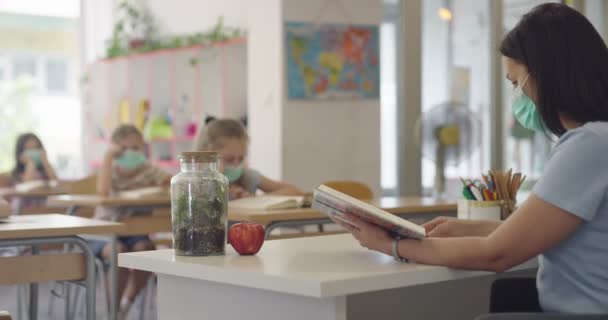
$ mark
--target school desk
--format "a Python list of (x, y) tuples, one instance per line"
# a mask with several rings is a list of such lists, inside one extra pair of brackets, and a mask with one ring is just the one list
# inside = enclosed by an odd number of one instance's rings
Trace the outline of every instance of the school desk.
[[(61, 195), (47, 198), (47, 206), (54, 207), (67, 208), (66, 215), (77, 215), (79, 209), (84, 208), (94, 208), (98, 206), (103, 206), (118, 209), (132, 209), (135, 211), (152, 211), (156, 209), (170, 207), (171, 202), (169, 195), (148, 196), (140, 198), (106, 197), (95, 195)], [(124, 225), (123, 229), (117, 232), (118, 236), (140, 235), (161, 232), (171, 231), (171, 217), (161, 213), (162, 214), (147, 214), (142, 216), (137, 214), (113, 217), (114, 221), (119, 221)], [(115, 298), (117, 294), (113, 289), (111, 293), (114, 298), (111, 299), (110, 310), (110, 314), (115, 318), (118, 302)], [(114, 276), (112, 283), (114, 288), (118, 287)], [(114, 255), (112, 260), (116, 261), (116, 255)]]
[[(272, 231), (280, 227), (296, 227), (331, 223), (330, 219), (324, 214), (315, 209), (309, 208), (274, 210), (263, 210), (233, 209), (229, 207), (228, 220), (232, 223), (243, 221), (260, 223), (266, 226), (266, 238), (268, 238)], [(387, 211), (418, 223), (422, 223), (435, 217), (443, 215), (450, 216), (456, 216), (457, 204), (451, 201), (431, 198), (411, 197), (380, 197), (368, 202)], [(67, 213), (74, 214), (80, 207), (89, 207), (104, 206), (117, 208), (140, 209), (170, 209), (170, 199), (168, 195), (155, 196), (136, 198), (101, 197), (96, 195), (63, 195), (48, 198), (47, 205), (68, 208)], [(160, 211), (155, 215), (149, 215), (144, 218), (133, 216), (121, 221), (127, 225), (126, 234), (144, 234), (167, 231), (171, 231), (170, 210), (164, 212)]]
[(23, 212), (24, 201), (30, 199), (36, 199), (65, 194), (67, 193), (67, 188), (60, 186), (56, 187), (43, 187), (28, 191), (18, 191), (13, 188), (0, 188), (0, 198), (15, 198), (16, 203), (15, 210), (14, 214), (18, 215)]
[[(304, 208), (300, 209), (264, 210), (229, 209), (229, 221), (234, 222), (244, 221), (251, 222), (256, 222), (265, 225), (266, 231), (266, 237), (267, 239), (273, 230), (280, 227), (296, 227), (331, 223), (331, 220), (326, 215), (315, 209), (309, 208)], [(457, 202), (432, 198), (416, 197), (382, 197), (367, 201), (371, 204), (391, 213), (420, 224), (439, 216), (456, 216), (457, 208)]]
[[(86, 240), (80, 237), (80, 234), (111, 235), (121, 231), (123, 227), (120, 223), (111, 222), (68, 216), (61, 214), (44, 214), (40, 215), (13, 216), (0, 220), (0, 247), (9, 247), (30, 246), (32, 255), (28, 255), (0, 258), (0, 284), (7, 285), (26, 283), (30, 283), (29, 320), (37, 320), (38, 292), (37, 283), (49, 281), (83, 280), (86, 290), (87, 320), (95, 319), (95, 257)], [(49, 244), (53, 245), (60, 244), (73, 245), (81, 249), (83, 253), (45, 254), (40, 256), (37, 247)], [(114, 259), (110, 267), (114, 271), (112, 276), (115, 280), (116, 263)]]
[(529, 276), (536, 267), (535, 259), (500, 275), (487, 272), (460, 271), (444, 267), (397, 262), (392, 257), (363, 248), (349, 235), (334, 235), (265, 242), (260, 252), (254, 256), (239, 256), (228, 246), (226, 256), (204, 257), (192, 257), (174, 256), (173, 249), (119, 254), (119, 266), (157, 273), (158, 278), (157, 303), (158, 319), (238, 319), (261, 320), (288, 319), (294, 320), (427, 319), (472, 319), (488, 310), (490, 283), (499, 276)]

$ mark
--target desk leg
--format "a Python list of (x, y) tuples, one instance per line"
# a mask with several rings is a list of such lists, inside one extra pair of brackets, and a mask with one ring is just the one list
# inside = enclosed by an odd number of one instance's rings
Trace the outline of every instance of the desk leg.
[(117, 278), (117, 235), (112, 235), (111, 240), (112, 249), (112, 253), (110, 261), (110, 269), (109, 273), (110, 281), (110, 315), (109, 320), (116, 320), (118, 304), (119, 303), (117, 295), (117, 285), (118, 287)]
[(66, 215), (67, 215), (71, 216), (76, 215), (77, 210), (79, 209), (78, 206), (74, 205), (69, 207), (68, 208), (66, 211)]
[[(30, 283), (29, 298), (29, 320), (37, 320), (38, 308), (38, 284), (36, 283)], [(38, 247), (34, 245), (34, 246), (31, 247), (32, 253), (32, 255), (37, 255), (38, 253)]]

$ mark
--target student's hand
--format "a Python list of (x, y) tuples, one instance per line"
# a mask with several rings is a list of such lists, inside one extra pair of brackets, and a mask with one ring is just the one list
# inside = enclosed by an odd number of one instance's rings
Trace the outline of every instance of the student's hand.
[(331, 219), (335, 222), (351, 233), (355, 239), (359, 241), (360, 245), (366, 248), (391, 255), (391, 247), (393, 239), (388, 234), (385, 230), (375, 225), (369, 223), (351, 214), (346, 214), (345, 217), (351, 224), (335, 219)]
[(31, 165), (35, 165), (35, 161), (31, 158), (24, 153), (26, 152), (22, 153), (20, 157), (19, 158), (21, 163), (25, 164), (27, 166)]
[(242, 198), (246, 197), (250, 197), (253, 196), (252, 194), (247, 191), (242, 187), (237, 185), (233, 185), (229, 186), (229, 198), (233, 200)]
[(122, 154), (123, 150), (121, 146), (115, 144), (111, 144), (111, 145), (106, 153), (106, 156), (110, 158), (115, 158)]
[(42, 164), (49, 164), (48, 157), (46, 151), (47, 150), (41, 150), (40, 157)]

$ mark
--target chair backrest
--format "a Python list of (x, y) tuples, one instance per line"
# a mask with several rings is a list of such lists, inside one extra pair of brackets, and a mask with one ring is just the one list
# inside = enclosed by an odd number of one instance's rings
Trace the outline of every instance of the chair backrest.
[(97, 191), (97, 175), (93, 174), (82, 179), (69, 182), (67, 184), (70, 194), (95, 194)]
[(9, 313), (5, 311), (0, 311), (0, 320), (10, 320), (12, 319)]
[(329, 181), (322, 184), (346, 194), (357, 199), (371, 199), (374, 197), (373, 192), (369, 186), (363, 183), (355, 181)]
[(12, 182), (12, 177), (10, 172), (3, 172), (5, 173), (0, 173), (0, 188), (5, 188), (12, 187), (13, 181)]

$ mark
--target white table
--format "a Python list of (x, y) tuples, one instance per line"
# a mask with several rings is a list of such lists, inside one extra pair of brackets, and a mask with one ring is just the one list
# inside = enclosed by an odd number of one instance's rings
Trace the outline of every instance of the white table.
[[(175, 257), (172, 250), (164, 250), (119, 254), (119, 266), (155, 272), (158, 276), (158, 319), (242, 319), (246, 315), (247, 319), (324, 319), (448, 319), (472, 319), (477, 315), (487, 311), (489, 286), (496, 275), (485, 272), (459, 271), (441, 267), (399, 263), (387, 256), (361, 248), (349, 234), (308, 238), (268, 241), (257, 256), (240, 257), (231, 249), (223, 257)], [(508, 273), (516, 274), (515, 269), (529, 273), (537, 266), (534, 261), (520, 266)]]

